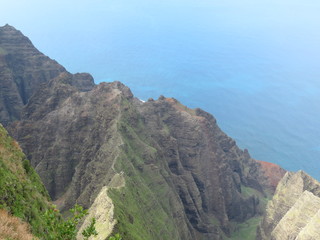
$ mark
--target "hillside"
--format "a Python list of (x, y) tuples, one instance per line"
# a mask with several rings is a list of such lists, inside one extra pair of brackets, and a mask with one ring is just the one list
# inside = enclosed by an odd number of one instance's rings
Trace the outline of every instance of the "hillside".
[[(238, 236), (246, 236), (245, 239), (255, 239), (256, 227), (264, 211), (267, 200), (271, 197), (280, 178), (284, 175), (285, 171), (277, 166), (260, 162), (251, 158), (247, 150), (238, 149), (235, 141), (222, 132), (213, 116), (200, 109), (189, 109), (174, 99), (161, 96), (158, 100), (149, 99), (146, 103), (134, 97), (129, 88), (118, 82), (94, 84), (90, 74), (70, 74), (55, 62), (37, 51), (28, 39), (12, 27), (6, 26), (0, 29), (1, 62), (5, 71), (0, 72), (2, 103), (0, 121), (6, 124), (10, 133), (19, 143), (39, 175), (55, 204), (64, 212), (77, 203), (89, 208), (90, 217), (96, 217), (98, 232), (106, 238), (112, 231), (120, 232), (125, 240), (144, 239), (239, 239)], [(31, 72), (44, 73), (49, 69), (43, 67), (44, 62), (40, 60), (37, 65), (30, 62), (28, 52), (34, 52), (39, 59), (43, 59), (51, 66), (49, 71), (57, 74), (43, 74), (48, 77), (41, 80), (42, 84), (35, 84), (25, 101), (11, 101), (11, 92), (17, 99), (22, 96), (18, 90), (20, 86), (39, 81), (36, 74), (27, 75)], [(8, 63), (8, 59), (15, 57), (15, 51), (21, 57), (21, 68), (17, 69)], [(19, 74), (22, 85), (13, 78)], [(8, 87), (15, 85), (15, 91)], [(14, 40), (19, 36), (19, 41)]]
[[(8, 136), (7, 132), (0, 123), (0, 209), (4, 209), (11, 214), (22, 219), (30, 224), (32, 232), (37, 235), (45, 233), (46, 230), (43, 226), (44, 219), (43, 215), (45, 211), (49, 206), (49, 196), (39, 177), (33, 169), (23, 153), (17, 142)], [(6, 226), (3, 222), (6, 218), (6, 214), (2, 212), (0, 220), (3, 226)]]

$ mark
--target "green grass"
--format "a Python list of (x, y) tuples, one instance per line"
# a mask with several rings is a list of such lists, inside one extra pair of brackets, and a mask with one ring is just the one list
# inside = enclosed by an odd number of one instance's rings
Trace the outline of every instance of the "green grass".
[(232, 233), (230, 238), (226, 238), (226, 239), (233, 240), (255, 240), (256, 238), (256, 231), (260, 221), (261, 221), (262, 217), (254, 217), (250, 219), (243, 223), (234, 223), (234, 225), (235, 231)]
[(245, 198), (250, 197), (253, 195), (257, 195), (259, 196), (262, 194), (256, 190), (252, 188), (248, 187), (242, 185), (241, 188), (242, 197), (243, 195)]
[(255, 189), (248, 187), (242, 185), (241, 188), (241, 192), (243, 197), (247, 198), (253, 196), (254, 196), (258, 197), (260, 202), (259, 203), (258, 208), (258, 212), (263, 213), (264, 213), (266, 206), (268, 202), (272, 197), (271, 194), (267, 194), (267, 196), (266, 196), (260, 192)]
[[(245, 223), (232, 222), (231, 225), (232, 232), (230, 237), (225, 237), (225, 239), (232, 240), (255, 240), (256, 238), (256, 234), (257, 228), (262, 218), (262, 216), (257, 216), (251, 218), (244, 222)], [(267, 203), (269, 199), (266, 197), (260, 192), (252, 188), (241, 185), (241, 193), (244, 198), (248, 198), (254, 196), (258, 197), (260, 201), (260, 203), (258, 206), (258, 211), (263, 212), (264, 212)]]
[(157, 150), (148, 142), (148, 138), (143, 124), (140, 118), (139, 113), (135, 112), (128, 101), (123, 100), (123, 107), (126, 112), (118, 124), (124, 143), (121, 153), (118, 158), (115, 166), (118, 171), (124, 171), (126, 186), (123, 188), (109, 190), (109, 195), (112, 199), (115, 206), (115, 217), (118, 223), (114, 232), (119, 232), (123, 238), (127, 240), (164, 239), (178, 239), (178, 232), (172, 216), (172, 208), (170, 204), (170, 195), (173, 194), (165, 180), (163, 175), (164, 173), (159, 170), (164, 168), (156, 166), (160, 163), (155, 161), (157, 154)]
[(0, 124), (0, 208), (5, 209), (11, 214), (24, 220), (30, 224), (34, 235), (40, 236), (46, 232), (43, 226), (44, 217), (43, 214), (50, 205), (49, 200), (49, 196), (39, 177), (28, 161), (17, 143), (10, 137), (5, 129)]

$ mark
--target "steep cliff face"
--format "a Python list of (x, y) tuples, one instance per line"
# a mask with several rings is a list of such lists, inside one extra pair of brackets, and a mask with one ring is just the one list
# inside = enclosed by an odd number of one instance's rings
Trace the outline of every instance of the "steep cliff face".
[(320, 183), (302, 171), (295, 173), (287, 173), (279, 183), (272, 201), (268, 203), (266, 212), (258, 230), (258, 234), (257, 239), (270, 239), (277, 240), (296, 239), (303, 240), (320, 239), (319, 225), (320, 219)]
[[(61, 68), (54, 78), (48, 78), (30, 94), (25, 106), (18, 109), (20, 121), (16, 121), (8, 127), (11, 133), (19, 142), (44, 183), (55, 203), (63, 210), (70, 208), (76, 202), (90, 208), (90, 216), (95, 216), (104, 233), (110, 232), (117, 220), (116, 229), (127, 239), (221, 239), (229, 237), (235, 230), (234, 225), (262, 214), (268, 197), (284, 173), (279, 167), (272, 175), (269, 165), (253, 160), (247, 152), (239, 149), (234, 141), (223, 133), (212, 116), (200, 109), (189, 109), (174, 99), (162, 97), (144, 103), (135, 98), (127, 87), (119, 82), (104, 83), (94, 86), (91, 76), (84, 74), (71, 75)], [(0, 119), (3, 123), (16, 118), (14, 113), (7, 110)], [(7, 85), (6, 74), (0, 74), (0, 80)], [(42, 64), (37, 64), (35, 71), (42, 71)], [(10, 70), (14, 76), (17, 69), (10, 66)], [(23, 81), (32, 82), (31, 78), (22, 77)]]
[(72, 74), (63, 74), (48, 83), (47, 87), (41, 89), (32, 97), (22, 113), (23, 120), (12, 125), (11, 129), (42, 178), (51, 196), (62, 209), (66, 209), (77, 202), (89, 208), (104, 187), (110, 185), (116, 173), (123, 172), (126, 184), (123, 189), (109, 191), (115, 205), (115, 216), (118, 221), (117, 229), (129, 239), (162, 239), (166, 237), (176, 239), (220, 239), (231, 232), (231, 221), (240, 222), (262, 213), (263, 205), (262, 199), (267, 196), (264, 190), (268, 183), (259, 164), (238, 148), (233, 140), (225, 135), (218, 127), (214, 118), (209, 114), (199, 109), (193, 110), (185, 107), (175, 100), (162, 97), (158, 100), (144, 103), (134, 98), (130, 90), (119, 82), (101, 84), (86, 92), (82, 92), (72, 84)]
[[(23, 107), (29, 100), (32, 95), (40, 88), (41, 84), (46, 83), (51, 79), (56, 78), (61, 72), (66, 72), (65, 68), (60, 65), (55, 61), (46, 56), (37, 50), (33, 45), (30, 40), (12, 26), (6, 25), (4, 27), (0, 27), (0, 74), (1, 78), (0, 93), (0, 115), (1, 123), (5, 125), (20, 118), (21, 111)], [(88, 84), (88, 81), (77, 81), (81, 84), (84, 84), (83, 88), (87, 89), (93, 86), (93, 79), (91, 78), (91, 84)], [(80, 75), (75, 75), (76, 80), (84, 77)], [(86, 76), (87, 79), (91, 77)]]

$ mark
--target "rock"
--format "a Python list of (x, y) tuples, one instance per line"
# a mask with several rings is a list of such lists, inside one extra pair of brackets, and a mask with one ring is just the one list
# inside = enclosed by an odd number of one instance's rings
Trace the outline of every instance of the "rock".
[(315, 196), (310, 192), (306, 190), (302, 194), (295, 203), (283, 217), (279, 222), (272, 232), (272, 239), (295, 239), (302, 229), (306, 227), (309, 223), (310, 219), (314, 217), (320, 209), (320, 198)]
[[(66, 72), (65, 68), (53, 60), (43, 54), (34, 47), (30, 40), (12, 26), (6, 25), (4, 27), (0, 27), (0, 79), (1, 83), (0, 88), (0, 122), (5, 125), (8, 125), (9, 123), (20, 119), (22, 108), (26, 105), (33, 94), (40, 88), (42, 84), (46, 83), (60, 74)], [(94, 84), (92, 77), (88, 74), (75, 74), (73, 80), (75, 85), (80, 89), (84, 91), (91, 90)]]
[[(47, 188), (51, 197), (63, 212), (76, 203), (92, 209), (104, 209), (106, 214), (110, 209), (97, 200), (106, 187), (117, 185), (117, 175), (125, 179), (126, 185), (120, 189), (109, 188), (108, 193), (114, 205), (114, 215), (118, 222), (116, 229), (127, 239), (222, 239), (230, 235), (233, 230), (232, 226), (262, 214), (264, 207), (263, 199), (271, 194), (283, 171), (272, 165), (277, 171), (275, 175), (270, 174), (269, 167), (252, 159), (247, 151), (243, 151), (237, 147), (236, 142), (221, 131), (212, 115), (200, 109), (190, 109), (180, 103), (175, 99), (162, 96), (157, 100), (151, 99), (144, 103), (135, 98), (128, 87), (119, 82), (105, 83), (94, 85), (92, 77), (86, 74), (70, 74), (46, 57), (37, 52), (39, 63), (29, 62), (30, 57), (27, 53), (20, 56), (23, 71), (17, 72), (13, 65), (5, 65), (14, 75), (20, 74), (23, 85), (31, 89), (26, 101), (22, 101), (19, 91), (10, 90), (21, 103), (13, 101), (3, 109), (1, 121), (9, 123), (14, 119), (20, 120), (8, 125), (10, 132), (19, 142)], [(35, 50), (29, 40), (15, 30), (3, 30), (1, 39), (15, 39), (8, 33), (24, 40), (7, 40), (6, 51), (12, 51), (12, 59), (16, 59), (14, 47), (23, 48), (25, 44), (31, 52)], [(26, 77), (25, 72), (25, 62), (31, 72), (41, 72), (45, 74), (48, 69), (53, 69), (53, 74), (45, 78)], [(3, 88), (17, 87), (13, 76), (10, 81), (6, 81)], [(16, 109), (16, 115), (12, 114), (8, 109)], [(5, 79), (6, 74), (0, 73), (0, 79)], [(11, 43), (17, 42), (17, 46)]]
[(77, 235), (77, 239), (80, 240), (86, 239), (82, 235), (83, 230), (90, 225), (92, 218), (95, 218), (96, 221), (95, 228), (98, 234), (96, 237), (91, 237), (91, 239), (104, 240), (109, 236), (110, 236), (117, 222), (114, 216), (114, 205), (111, 199), (107, 194), (108, 190), (108, 187), (103, 187), (98, 195), (94, 201), (88, 212), (88, 215), (79, 230)]
[(319, 232), (315, 228), (318, 224), (317, 220), (319, 216), (320, 202), (320, 183), (302, 171), (295, 173), (287, 173), (279, 183), (272, 200), (268, 203), (265, 215), (258, 230), (258, 235), (257, 239), (272, 239), (277, 240), (294, 239), (298, 239), (302, 240), (307, 239), (314, 239), (309, 236), (319, 236)]
[[(318, 209), (317, 213), (310, 219), (309, 217), (309, 221), (305, 227), (301, 230), (297, 236), (296, 240), (315, 240), (320, 239), (320, 230), (319, 232), (320, 226), (320, 212)], [(319, 208), (319, 205), (315, 207)], [(313, 205), (314, 207), (314, 203), (312, 203)]]

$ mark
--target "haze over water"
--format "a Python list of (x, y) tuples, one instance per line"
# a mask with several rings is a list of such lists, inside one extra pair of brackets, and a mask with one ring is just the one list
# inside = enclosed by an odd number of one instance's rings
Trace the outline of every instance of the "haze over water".
[(118, 80), (128, 85), (136, 96), (144, 100), (161, 95), (175, 98), (189, 107), (199, 107), (213, 114), (216, 118), (220, 127), (230, 136), (235, 139), (241, 148), (248, 148), (253, 158), (279, 164), (290, 171), (302, 169), (320, 180), (320, 43), (320, 2), (313, 0), (284, 0), (280, 1), (270, 0), (236, 0), (218, 1), (166, 0), (160, 1), (130, 0), (55, 1), (51, 3), (35, 0), (3, 3), (3, 12), (0, 21), (1, 26), (8, 23), (20, 30), (31, 39), (37, 48), (66, 67), (71, 72), (90, 72), (95, 78), (96, 82)]

